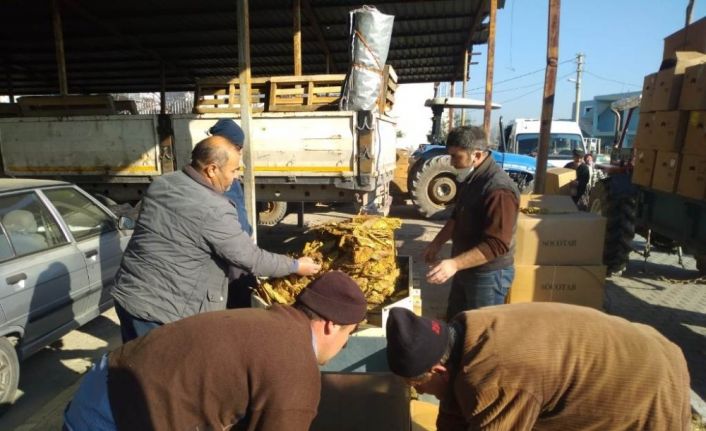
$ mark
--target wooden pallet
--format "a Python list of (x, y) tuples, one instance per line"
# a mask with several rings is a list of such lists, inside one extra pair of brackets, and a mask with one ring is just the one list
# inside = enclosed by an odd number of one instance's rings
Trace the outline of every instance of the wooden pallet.
[(73, 95), (51, 96), (30, 96), (20, 97), (17, 102), (19, 106), (22, 116), (61, 116), (84, 115), (113, 115), (117, 113), (113, 97), (107, 94), (99, 95)]
[(397, 75), (394, 69), (391, 65), (386, 65), (384, 70), (383, 79), (383, 89), (386, 89), (380, 95), (378, 99), (378, 108), (380, 113), (387, 113), (393, 108), (395, 100), (395, 95), (397, 87)]
[[(223, 79), (211, 78), (197, 80), (195, 94), (193, 112), (198, 114), (215, 113), (240, 113), (240, 87), (238, 78), (225, 81)], [(251, 104), (253, 112), (261, 112), (265, 110), (267, 83), (268, 78), (253, 78), (251, 85)]]
[(328, 74), (326, 75), (314, 75), (271, 77), (269, 81), (267, 110), (271, 112), (337, 110), (345, 75), (341, 74)]

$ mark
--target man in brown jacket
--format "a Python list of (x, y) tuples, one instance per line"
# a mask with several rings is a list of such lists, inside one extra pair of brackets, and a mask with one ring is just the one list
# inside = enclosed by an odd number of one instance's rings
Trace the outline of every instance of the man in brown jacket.
[[(488, 139), (482, 128), (471, 126), (454, 128), (448, 135), (446, 145), (453, 167), (461, 171), (457, 179), (461, 184), (452, 216), (425, 249), (423, 255), (426, 262), (431, 265), (427, 275), (427, 281), (432, 284), (441, 284), (453, 277), (447, 308), (447, 319), (451, 319), (459, 312), (503, 303), (514, 278), (514, 238), (519, 208), (519, 192), (514, 182), (495, 161), (489, 149)], [(452, 242), (451, 258), (439, 260), (438, 255), (441, 248), (450, 238)]]
[(65, 429), (70, 431), (137, 430), (217, 430), (306, 431), (317, 414), (321, 385), (319, 367), (339, 352), (366, 313), (366, 301), (360, 287), (349, 277), (338, 270), (325, 274), (311, 283), (299, 296), (293, 307), (275, 305), (267, 309), (241, 309), (204, 313), (162, 326), (110, 353), (86, 375), (65, 414)]
[(608, 430), (612, 431), (661, 430), (688, 430), (690, 426), (690, 399), (688, 370), (681, 350), (649, 326), (638, 324), (588, 308), (556, 303), (532, 303), (494, 306), (459, 314), (450, 324), (417, 316), (401, 308), (392, 309), (387, 322), (387, 355), (391, 370), (404, 378), (421, 393), (432, 394), (441, 400), (437, 425), (439, 431), (470, 430)]

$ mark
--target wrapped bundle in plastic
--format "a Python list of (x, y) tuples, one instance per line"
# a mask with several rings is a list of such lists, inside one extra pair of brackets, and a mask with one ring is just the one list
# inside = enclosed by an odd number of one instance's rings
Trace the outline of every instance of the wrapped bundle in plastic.
[(341, 110), (372, 111), (376, 106), (376, 102), (382, 88), (384, 67), (386, 63), (391, 39), (394, 16), (381, 13), (375, 7), (365, 6), (350, 12), (351, 63), (351, 67), (345, 81), (341, 99)]

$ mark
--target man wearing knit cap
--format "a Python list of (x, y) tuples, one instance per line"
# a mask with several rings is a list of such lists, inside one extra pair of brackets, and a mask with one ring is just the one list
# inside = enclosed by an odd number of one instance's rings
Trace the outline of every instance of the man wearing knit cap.
[[(228, 291), (227, 308), (245, 308), (250, 306), (250, 297), (251, 289), (257, 285), (256, 277), (250, 272), (238, 266), (230, 266), (228, 270), (228, 276), (229, 282)], [(243, 232), (252, 237), (253, 228), (248, 219), (244, 197), (243, 185), (239, 178), (235, 178), (231, 186), (223, 195), (234, 203), (236, 210), (239, 224)], [(228, 139), (242, 151), (244, 146), (245, 138), (243, 130), (234, 120), (226, 118), (221, 118), (209, 129), (209, 133), (213, 136), (221, 136)]]
[(293, 306), (274, 305), (266, 309), (227, 310), (202, 314), (162, 326), (106, 355), (84, 378), (65, 414), (65, 426), (69, 431), (138, 430), (213, 430), (234, 429), (272, 431), (306, 431), (317, 414), (321, 386), (319, 366), (325, 364), (341, 350), (356, 327), (365, 317), (367, 304), (361, 289), (352, 278), (339, 271), (331, 271), (311, 282), (301, 293)]
[(442, 431), (491, 430), (642, 430), (688, 430), (690, 426), (690, 395), (688, 370), (681, 350), (649, 326), (638, 324), (588, 308), (556, 303), (531, 303), (494, 306), (460, 313), (450, 323), (416, 316), (406, 309), (392, 308), (387, 321), (387, 355), (390, 369), (407, 380), (418, 392), (432, 394), (440, 400), (437, 430)]

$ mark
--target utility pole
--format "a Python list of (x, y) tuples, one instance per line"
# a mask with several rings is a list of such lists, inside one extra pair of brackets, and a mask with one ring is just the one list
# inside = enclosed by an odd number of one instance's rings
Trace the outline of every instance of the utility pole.
[(583, 69), (585, 56), (583, 53), (578, 53), (576, 57), (577, 59), (577, 64), (575, 84), (576, 85), (574, 118), (572, 119), (578, 123), (579, 123), (581, 89)]

